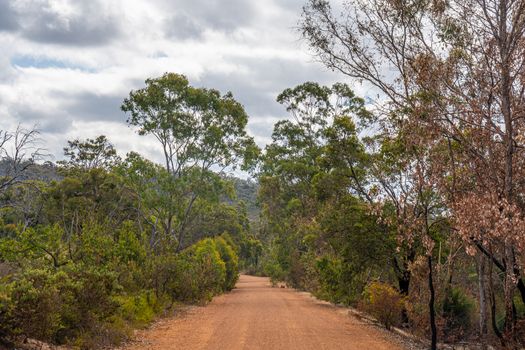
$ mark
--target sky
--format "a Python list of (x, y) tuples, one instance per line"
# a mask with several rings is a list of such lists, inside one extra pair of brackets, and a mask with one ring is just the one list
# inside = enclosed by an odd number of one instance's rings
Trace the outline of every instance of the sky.
[(165, 71), (187, 75), (191, 85), (218, 89), (224, 93), (230, 90), (236, 99), (243, 104), (249, 116), (248, 131), (262, 148), (270, 141), (274, 122), (287, 117), (285, 110), (275, 100), (280, 91), (307, 81), (330, 84), (336, 81), (345, 81), (344, 77), (329, 71), (313, 57), (297, 28), (304, 0), (29, 0), (0, 0), (0, 130), (12, 130), (19, 124), (27, 128), (37, 125), (47, 150), (58, 161), (68, 140), (91, 138), (105, 134), (121, 154), (134, 150), (155, 161), (162, 161), (160, 148), (152, 137), (138, 136), (134, 129), (127, 126), (125, 113), (120, 110), (120, 105), (130, 91), (143, 87), (147, 78), (161, 76)]

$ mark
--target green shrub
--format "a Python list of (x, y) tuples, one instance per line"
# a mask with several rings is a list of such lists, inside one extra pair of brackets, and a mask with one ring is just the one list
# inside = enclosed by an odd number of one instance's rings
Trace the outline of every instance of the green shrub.
[(133, 222), (127, 220), (117, 232), (116, 242), (117, 242), (116, 254), (118, 258), (119, 263), (137, 262), (139, 264), (144, 264), (146, 259), (147, 253), (145, 246), (141, 240), (144, 240), (141, 233), (133, 226)]
[(471, 327), (472, 314), (474, 307), (474, 302), (459, 288), (455, 287), (448, 290), (443, 301), (443, 305), (442, 307), (443, 313), (442, 315), (445, 321), (445, 323), (443, 331), (446, 337), (450, 338), (451, 337), (456, 338), (461, 336)]
[(1, 326), (7, 328), (7, 335), (22, 335), (49, 342), (61, 344), (74, 342), (80, 344), (83, 338), (96, 339), (100, 334), (104, 324), (110, 323), (111, 316), (115, 314), (118, 306), (112, 299), (118, 288), (115, 282), (115, 275), (107, 271), (94, 269), (89, 267), (71, 264), (58, 269), (42, 269), (28, 268), (22, 273), (13, 277), (10, 283), (2, 288), (0, 299), (0, 317), (8, 317), (8, 323)]
[(286, 275), (286, 273), (279, 263), (277, 262), (272, 261), (268, 261), (264, 266), (264, 274), (269, 277), (271, 282), (274, 286), (279, 282), (284, 280)]
[(240, 251), (241, 247), (237, 244), (230, 234), (226, 232), (223, 232), (219, 237), (221, 238), (229, 245), (236, 255), (238, 255)]
[(316, 292), (319, 298), (333, 302), (338, 303), (345, 299), (344, 291), (341, 291), (341, 282), (342, 268), (340, 259), (332, 259), (327, 257), (323, 257), (316, 261), (316, 269), (318, 273), (319, 285), (319, 290)]
[(17, 277), (10, 285), (9, 296), (3, 300), (12, 303), (11, 320), (10, 330), (16, 334), (29, 335), (37, 339), (45, 341), (55, 341), (56, 336), (65, 326), (62, 321), (62, 305), (65, 297), (61, 294), (64, 285), (68, 283), (68, 276), (63, 272), (55, 272), (42, 269), (29, 269)]
[(0, 341), (7, 341), (17, 336), (24, 336), (55, 344), (66, 344), (82, 349), (92, 349), (115, 345), (126, 338), (134, 327), (142, 327), (150, 323), (165, 306), (174, 301), (199, 302), (211, 299), (214, 295), (233, 288), (238, 277), (238, 261), (237, 254), (227, 241), (228, 236), (202, 240), (177, 255), (169, 249), (151, 254), (149, 243), (133, 223), (125, 222), (113, 232), (98, 224), (85, 224), (82, 235), (71, 238), (70, 243), (64, 243), (65, 232), (57, 225), (30, 228), (15, 238), (0, 238), (0, 247), (5, 263), (1, 263), (0, 286)]
[(2, 339), (12, 334), (13, 328), (12, 314), (14, 305), (11, 298), (12, 291), (11, 290), (11, 285), (7, 283), (7, 278), (0, 278), (0, 345)]
[(215, 244), (221, 258), (225, 264), (226, 270), (226, 274), (225, 281), (223, 287), (223, 291), (229, 291), (233, 289), (238, 279), (239, 274), (238, 267), (238, 258), (235, 252), (231, 246), (222, 236), (215, 238)]
[(171, 269), (171, 276), (170, 280), (166, 282), (167, 289), (173, 299), (185, 302), (199, 302), (212, 299), (211, 298), (222, 291), (226, 280), (226, 265), (221, 258), (216, 246), (214, 240), (208, 238), (198, 242), (181, 252), (176, 258)]
[(200, 288), (208, 301), (214, 295), (220, 293), (225, 282), (226, 276), (226, 266), (224, 262), (221, 258), (215, 243), (212, 239), (207, 238), (198, 242), (195, 246), (195, 252), (196, 266), (198, 273), (196, 277)]
[(399, 324), (401, 321), (402, 312), (404, 305), (404, 299), (397, 290), (388, 284), (379, 282), (373, 282), (366, 287), (364, 292), (363, 305), (364, 309), (376, 318), (388, 329)]
[[(128, 322), (135, 327), (143, 327), (149, 324), (154, 319), (156, 314), (161, 308), (157, 298), (152, 291), (143, 291), (136, 295), (123, 295), (115, 296), (114, 299), (119, 305), (117, 315), (124, 320)], [(114, 321), (118, 319), (115, 317)]]
[(113, 296), (119, 293), (121, 289), (117, 282), (117, 277), (115, 273), (106, 269), (80, 265), (75, 266), (71, 265), (68, 272), (72, 282), (67, 291), (72, 297), (71, 303), (72, 309), (68, 315), (71, 328), (90, 332), (91, 329), (96, 330), (96, 323), (101, 322), (108, 321), (113, 314), (118, 310), (118, 304), (113, 300)]
[(315, 269), (314, 274), (318, 282), (316, 293), (320, 298), (339, 304), (350, 305), (354, 305), (358, 303), (362, 296), (365, 287), (369, 272), (364, 271), (360, 268), (356, 268), (354, 262), (345, 260), (341, 258), (329, 256), (325, 256), (315, 261)]

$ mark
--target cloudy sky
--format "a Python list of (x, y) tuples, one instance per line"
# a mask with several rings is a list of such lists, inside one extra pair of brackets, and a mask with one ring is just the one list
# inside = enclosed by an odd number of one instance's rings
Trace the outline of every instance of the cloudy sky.
[(37, 124), (50, 153), (60, 160), (62, 148), (68, 139), (92, 137), (105, 133), (121, 153), (134, 150), (160, 162), (159, 148), (153, 140), (136, 135), (125, 123), (126, 115), (118, 109), (130, 90), (141, 88), (146, 78), (159, 76), (167, 71), (185, 74), (192, 85), (216, 88), (223, 92), (230, 91), (245, 107), (250, 116), (249, 130), (261, 147), (269, 141), (274, 122), (287, 116), (274, 99), (282, 90), (308, 80), (328, 84), (343, 78), (328, 71), (312, 57), (296, 29), (304, 0), (14, 0), (0, 0), (0, 130), (12, 129), (19, 123), (27, 127)]

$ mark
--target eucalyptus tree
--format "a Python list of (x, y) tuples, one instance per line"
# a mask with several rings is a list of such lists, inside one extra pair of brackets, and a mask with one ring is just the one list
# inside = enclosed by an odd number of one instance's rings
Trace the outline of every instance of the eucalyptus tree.
[(158, 78), (148, 79), (144, 88), (130, 92), (129, 97), (125, 99), (121, 107), (124, 112), (128, 113), (128, 124), (137, 128), (140, 135), (153, 135), (160, 144), (164, 158), (165, 169), (172, 179), (174, 188), (169, 192), (175, 206), (170, 209), (166, 217), (168, 232), (177, 239), (180, 248), (188, 223), (192, 209), (205, 190), (213, 186), (215, 176), (212, 172), (222, 172), (227, 169), (233, 169), (239, 166), (244, 170), (250, 170), (259, 151), (252, 137), (247, 134), (246, 128), (248, 116), (241, 104), (235, 100), (231, 93), (221, 94), (217, 90), (190, 86), (186, 76), (172, 73), (167, 73)]
[[(277, 99), (289, 111), (289, 118), (281, 121), (275, 125), (271, 143), (266, 148), (260, 167), (260, 194), (265, 221), (263, 227), (273, 240), (273, 259), (279, 262), (275, 273), (285, 271), (294, 284), (308, 283), (310, 278), (302, 275), (315, 267), (315, 259), (326, 253), (336, 259), (347, 259), (354, 250), (349, 242), (356, 242), (371, 232), (370, 227), (359, 229), (347, 218), (360, 216), (364, 221), (370, 222), (363, 211), (363, 202), (354, 196), (359, 192), (349, 184), (349, 173), (341, 169), (332, 153), (340, 152), (348, 157), (337, 161), (352, 161), (354, 174), (360, 178), (364, 178), (363, 169), (364, 149), (357, 135), (358, 131), (356, 124), (363, 125), (372, 117), (364, 106), (364, 100), (356, 96), (347, 85), (338, 83), (329, 88), (309, 81), (294, 88), (286, 89)], [(366, 266), (362, 265), (356, 270), (347, 269), (350, 282)], [(339, 300), (349, 300), (349, 294), (334, 292)], [(337, 281), (338, 287), (327, 287), (327, 290), (345, 290), (341, 281)], [(344, 138), (338, 146), (332, 141), (338, 137)], [(326, 283), (332, 283), (327, 276)], [(332, 266), (332, 262), (325, 265)]]
[(76, 168), (84, 170), (88, 170), (98, 168), (108, 170), (117, 165), (121, 160), (117, 153), (113, 144), (103, 134), (93, 139), (88, 138), (84, 140), (77, 139), (68, 141), (68, 146), (64, 147), (64, 155), (66, 156), (67, 160), (58, 163), (70, 168)]
[(300, 197), (307, 194), (310, 183), (316, 174), (321, 170), (323, 153), (329, 137), (329, 132), (335, 132), (339, 126), (345, 123), (352, 123), (356, 120), (366, 120), (371, 117), (369, 113), (364, 107), (364, 100), (358, 97), (354, 93), (347, 85), (338, 83), (331, 87), (321, 86), (316, 83), (308, 82), (291, 89), (286, 89), (278, 96), (277, 101), (285, 106), (291, 118), (276, 123), (272, 136), (272, 143), (267, 146), (261, 167), (261, 175), (269, 174), (278, 176), (281, 182), (293, 187), (292, 195)]

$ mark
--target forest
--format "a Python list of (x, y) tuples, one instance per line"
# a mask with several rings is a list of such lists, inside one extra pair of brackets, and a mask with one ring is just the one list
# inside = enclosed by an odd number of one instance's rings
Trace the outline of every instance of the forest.
[[(7, 347), (27, 338), (84, 349), (94, 349), (117, 344), (129, 337), (131, 332), (184, 303), (204, 303), (234, 287), (240, 272), (271, 277), (272, 282), (310, 292), (320, 299), (362, 310), (389, 328), (401, 328), (426, 341), (432, 350), (440, 344), (469, 344), (514, 349), (525, 345), (525, 284), (523, 280), (525, 233), (525, 2), (516, 0), (408, 0), (350, 0), (340, 14), (325, 0), (307, 0), (298, 27), (313, 56), (326, 68), (337, 72), (341, 81), (328, 87), (304, 77), (304, 83), (285, 89), (275, 99), (287, 113), (274, 125), (270, 143), (261, 148), (247, 132), (248, 114), (233, 94), (191, 85), (185, 76), (174, 72), (146, 80), (142, 88), (131, 91), (121, 104), (123, 120), (140, 135), (154, 138), (164, 161), (160, 165), (133, 151), (122, 157), (106, 136), (67, 141), (62, 162), (49, 162), (38, 129), (19, 128), (0, 132), (0, 342)], [(375, 93), (359, 97), (356, 86), (365, 85)], [(234, 172), (248, 175), (248, 181), (233, 177)]]
[(123, 160), (106, 137), (69, 141), (64, 150), (65, 159), (56, 163), (37, 161), (45, 159), (38, 130), (19, 128), (13, 131), (2, 131), (0, 142), (3, 158), (1, 169), (0, 263), (2, 283), (0, 287), (0, 334), (3, 344), (10, 346), (21, 337), (29, 337), (54, 344), (65, 344), (84, 349), (96, 349), (118, 343), (130, 335), (133, 328), (147, 326), (154, 318), (181, 303), (203, 303), (220, 293), (231, 290), (237, 281), (239, 268), (246, 269), (254, 265), (262, 250), (261, 243), (251, 234), (248, 207), (253, 201), (246, 203), (237, 197), (249, 199), (255, 195), (254, 182), (228, 178), (220, 172), (221, 167), (250, 167), (258, 150), (244, 129), (248, 118), (242, 106), (228, 94), (220, 95), (218, 91), (191, 87), (185, 77), (177, 74), (167, 74), (159, 78), (147, 80), (145, 89), (131, 92), (121, 108), (129, 114), (128, 123), (137, 128), (138, 133), (155, 135), (164, 150), (166, 165), (156, 164), (136, 153), (128, 153)]

